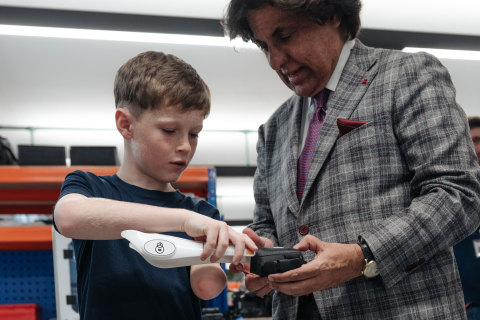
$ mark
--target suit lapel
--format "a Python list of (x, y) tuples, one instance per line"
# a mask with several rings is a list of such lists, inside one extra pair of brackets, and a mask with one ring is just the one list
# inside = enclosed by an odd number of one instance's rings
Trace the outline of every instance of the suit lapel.
[(377, 72), (375, 65), (376, 61), (376, 54), (357, 40), (355, 45), (345, 66), (336, 89), (331, 93), (327, 103), (327, 111), (325, 120), (317, 143), (315, 152), (308, 175), (303, 195), (302, 203), (305, 198), (319, 173), (336, 142), (339, 131), (336, 122), (338, 118), (344, 118), (348, 119), (360, 102), (369, 86), (372, 82)]
[(296, 193), (297, 187), (297, 163), (299, 155), (298, 150), (299, 146), (300, 128), (301, 124), (302, 108), (304, 102), (304, 98), (296, 97), (292, 106), (284, 113), (284, 117), (278, 120), (277, 124), (280, 132), (279, 136), (285, 139), (281, 142), (281, 149), (279, 154), (282, 155), (281, 166), (280, 170), (282, 177), (281, 179), (282, 183), (283, 192), (286, 196), (287, 204), (291, 212), (297, 215), (299, 209), (299, 205)]

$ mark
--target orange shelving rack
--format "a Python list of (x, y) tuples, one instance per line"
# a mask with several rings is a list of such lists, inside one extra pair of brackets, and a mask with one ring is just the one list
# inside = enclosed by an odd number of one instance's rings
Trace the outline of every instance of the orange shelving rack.
[[(69, 167), (63, 166), (0, 166), (0, 214), (51, 214), (56, 201), (60, 193), (60, 189), (66, 175), (71, 172), (77, 170), (89, 171), (99, 175), (110, 175), (118, 172), (119, 166), (73, 166)], [(48, 250), (52, 248), (51, 226), (2, 226), (0, 230), (0, 250)], [(199, 197), (204, 198), (215, 206), (215, 169), (210, 167), (188, 167), (174, 186), (185, 193), (192, 193)]]
[(52, 226), (5, 226), (0, 228), (0, 250), (52, 250)]

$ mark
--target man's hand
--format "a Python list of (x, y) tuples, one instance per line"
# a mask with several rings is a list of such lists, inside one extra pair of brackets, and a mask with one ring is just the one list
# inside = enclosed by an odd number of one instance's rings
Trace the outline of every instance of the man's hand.
[[(250, 264), (242, 264), (236, 265), (230, 264), (230, 272), (234, 273), (245, 272), (245, 284), (248, 290), (255, 293), (258, 297), (263, 297), (267, 294), (272, 290), (269, 286), (267, 277), (260, 277), (257, 275), (250, 273)], [(259, 247), (272, 248), (274, 245), (270, 239), (258, 236), (252, 229), (246, 228), (242, 231)]]
[(299, 268), (279, 274), (272, 274), (268, 276), (268, 283), (271, 289), (290, 295), (297, 296), (305, 295), (317, 291), (333, 287), (361, 275), (361, 271), (364, 264), (364, 256), (359, 245), (355, 244), (348, 244), (330, 243), (324, 242), (313, 236), (308, 235), (298, 244), (292, 248), (304, 251), (311, 250), (316, 253), (315, 259)]

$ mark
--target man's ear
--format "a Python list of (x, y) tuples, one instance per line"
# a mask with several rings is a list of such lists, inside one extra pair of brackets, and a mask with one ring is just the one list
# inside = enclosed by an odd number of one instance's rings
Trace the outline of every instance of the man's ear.
[(127, 108), (117, 108), (117, 109), (115, 113), (115, 120), (117, 129), (123, 137), (123, 138), (128, 140), (132, 138), (133, 136), (133, 130), (132, 126), (133, 116), (129, 111)]
[(335, 14), (335, 15), (332, 16), (330, 22), (334, 27), (339, 28), (341, 23), (341, 18), (337, 17), (339, 16)]

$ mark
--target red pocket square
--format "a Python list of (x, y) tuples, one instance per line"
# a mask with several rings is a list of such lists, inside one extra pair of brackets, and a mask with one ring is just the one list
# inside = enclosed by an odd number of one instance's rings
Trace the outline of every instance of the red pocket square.
[(338, 138), (361, 126), (367, 123), (368, 122), (363, 121), (349, 120), (350, 119), (337, 118), (337, 125), (339, 129), (339, 133)]

